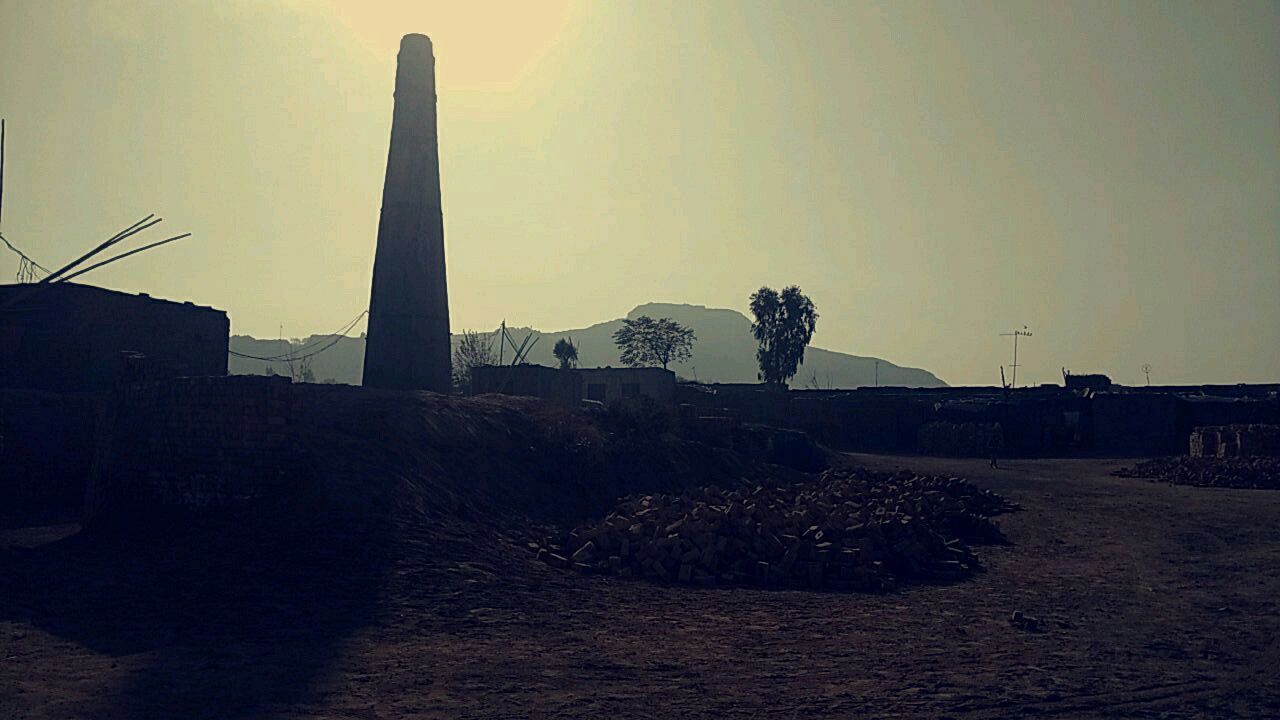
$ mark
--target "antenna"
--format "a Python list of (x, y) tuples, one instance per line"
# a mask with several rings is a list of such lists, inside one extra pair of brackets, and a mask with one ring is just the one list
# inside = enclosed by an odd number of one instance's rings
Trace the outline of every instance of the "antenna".
[(3, 196), (4, 162), (5, 134), (5, 123), (4, 119), (0, 118), (0, 218), (2, 218), (3, 205), (2, 200)]
[(1150, 374), (1152, 367), (1149, 363), (1142, 365), (1142, 370), (1146, 377), (1146, 383), (1149, 387), (1150, 383)]
[(1017, 369), (1019, 365), (1017, 361), (1018, 343), (1019, 337), (1031, 337), (1032, 333), (1028, 330), (1028, 326), (1024, 325), (1022, 329), (1007, 333), (1000, 333), (1001, 336), (1013, 336), (1013, 362), (1011, 366), (1012, 375), (1010, 387), (1016, 388), (1016, 383)]

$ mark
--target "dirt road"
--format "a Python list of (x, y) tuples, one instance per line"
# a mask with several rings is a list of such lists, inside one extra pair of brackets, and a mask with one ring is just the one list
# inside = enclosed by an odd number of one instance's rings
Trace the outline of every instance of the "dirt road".
[[(66, 540), (0, 558), (0, 718), (146, 717), (469, 718), (557, 717), (1212, 718), (1280, 716), (1280, 492), (1174, 487), (1107, 475), (1124, 462), (1089, 460), (1010, 461), (998, 471), (980, 461), (854, 456), (869, 466), (965, 476), (1022, 504), (1025, 510), (999, 519), (1014, 546), (980, 548), (987, 573), (955, 585), (918, 587), (882, 596), (781, 591), (669, 588), (633, 581), (578, 577), (544, 566), (510, 543), (476, 546), (475, 526), (466, 522), (403, 534), (384, 557), (295, 563), (286, 571), (242, 549), (220, 567), (190, 567), (185, 549), (152, 548), (142, 558), (88, 548)], [(57, 530), (0, 531), (0, 543), (49, 542)], [(1030, 620), (1011, 624), (1015, 610)]]

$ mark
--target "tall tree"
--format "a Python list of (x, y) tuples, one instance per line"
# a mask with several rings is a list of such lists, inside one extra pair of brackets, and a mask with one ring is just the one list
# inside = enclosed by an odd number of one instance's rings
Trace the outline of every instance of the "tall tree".
[(464, 329), (454, 351), (452, 368), (454, 391), (460, 393), (469, 393), (471, 385), (472, 369), (476, 367), (498, 364), (498, 358), (493, 346), (493, 333), (484, 333)]
[(634, 319), (623, 319), (623, 327), (614, 333), (613, 338), (620, 351), (620, 362), (631, 367), (642, 367), (660, 365), (665, 369), (672, 362), (679, 362), (691, 358), (691, 349), (696, 337), (693, 331), (669, 318), (654, 319), (648, 316), (641, 316)]
[(750, 296), (750, 309), (754, 317), (751, 327), (754, 336), (759, 344), (757, 355), (760, 371), (758, 376), (764, 383), (785, 385), (795, 375), (803, 362), (805, 350), (816, 328), (817, 314), (815, 304), (796, 286), (788, 286), (780, 293), (768, 287), (762, 287)]
[(555, 344), (553, 348), (553, 354), (559, 362), (561, 369), (570, 369), (577, 366), (578, 358), (578, 354), (577, 349), (571, 338), (560, 338)]

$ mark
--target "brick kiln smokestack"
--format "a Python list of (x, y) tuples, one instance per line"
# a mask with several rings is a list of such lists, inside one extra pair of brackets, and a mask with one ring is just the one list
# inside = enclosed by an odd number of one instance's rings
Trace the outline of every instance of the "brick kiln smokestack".
[(398, 56), (391, 135), (374, 266), (363, 377), (364, 386), (393, 389), (428, 390), (445, 393), (451, 390), (451, 352), (444, 251), (433, 51), (429, 37), (411, 33), (403, 37)]

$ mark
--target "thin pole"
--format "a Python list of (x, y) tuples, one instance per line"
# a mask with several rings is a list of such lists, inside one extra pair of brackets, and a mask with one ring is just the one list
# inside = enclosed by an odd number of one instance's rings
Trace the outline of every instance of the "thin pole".
[(1001, 336), (1014, 336), (1014, 346), (1013, 363), (1011, 367), (1012, 371), (1012, 381), (1010, 387), (1017, 388), (1016, 377), (1018, 366), (1017, 357), (1018, 340), (1020, 336), (1032, 337), (1032, 333), (1027, 330), (1027, 326), (1024, 325), (1023, 329), (1015, 331), (1011, 333), (1000, 333)]
[(1018, 341), (1019, 335), (1015, 331), (1014, 338), (1014, 349), (1013, 354), (1012, 377), (1013, 387), (1017, 387), (1016, 383), (1018, 366), (1017, 357)]
[(151, 214), (142, 220), (121, 231), (90, 251), (44, 278), (40, 283), (47, 284), (53, 282), (85, 261), (131, 235), (146, 229), (161, 221), (161, 219), (156, 219), (150, 223), (146, 222), (155, 216)]
[[(5, 123), (4, 119), (0, 119), (0, 221), (2, 221), (4, 173), (5, 147)], [(3, 222), (0, 222), (1, 227)]]
[(61, 282), (66, 282), (86, 273), (103, 266), (125, 258), (135, 254), (178, 240), (190, 237), (193, 233), (186, 233), (140, 247), (133, 250), (102, 261), (80, 270), (63, 278)]

